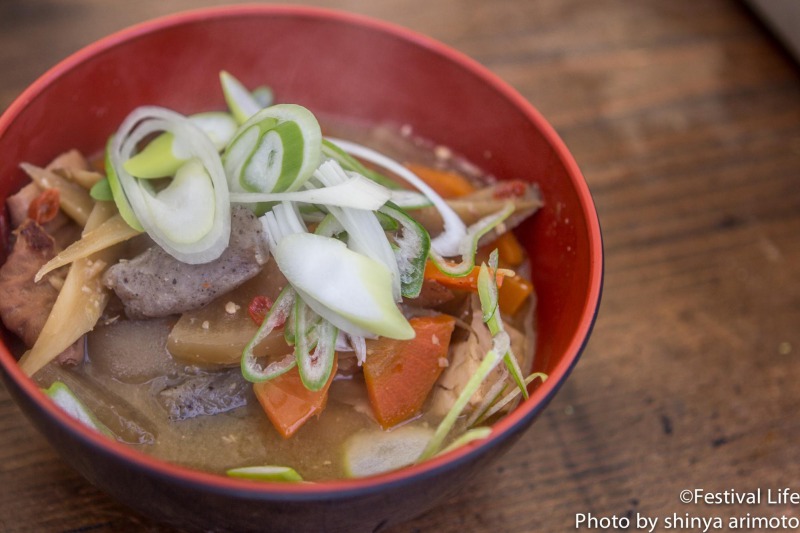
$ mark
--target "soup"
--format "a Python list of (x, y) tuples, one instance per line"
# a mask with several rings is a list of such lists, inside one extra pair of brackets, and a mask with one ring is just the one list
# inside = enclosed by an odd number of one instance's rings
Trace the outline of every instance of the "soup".
[[(444, 147), (430, 145), (406, 127), (357, 125), (331, 117), (321, 117), (320, 161), (312, 159), (314, 188), (291, 181), (304, 171), (314, 132), (305, 138), (309, 111), (265, 105), (253, 97), (242, 100), (227, 140), (214, 145), (222, 166), (206, 151), (173, 163), (199, 143), (156, 153), (159, 144), (182, 141), (186, 120), (166, 113), (132, 120), (126, 137), (107, 149), (106, 176), (73, 152), (43, 169), (27, 168), (34, 182), (9, 202), (18, 243), (0, 273), (3, 321), (30, 349), (19, 362), (60, 403), (111, 436), (149, 454), (193, 468), (263, 479), (310, 481), (372, 474), (408, 464), (485, 434), (486, 425), (509, 408), (534, 377), (520, 373), (532, 367), (534, 297), (526, 257), (510, 230), (542, 204), (536, 187), (522, 181), (497, 181)], [(37, 347), (73, 279), (83, 275), (73, 300), (94, 309), (95, 319), (69, 348), (42, 357)], [(220, 185), (213, 174), (222, 168), (233, 207), (219, 205)], [(419, 195), (404, 181), (409, 170), (419, 181), (434, 192)], [(32, 291), (46, 304), (27, 305), (29, 316), (14, 316)], [(464, 224), (450, 247), (442, 237), (453, 233), (453, 215)], [(215, 234), (215, 223), (230, 208), (228, 227)], [(216, 124), (201, 147), (227, 126)], [(56, 266), (36, 285), (32, 275)], [(238, 108), (228, 89), (228, 101), (234, 118)], [(99, 246), (96, 232), (106, 231), (107, 243)], [(34, 244), (52, 237), (48, 252)], [(334, 168), (330, 176), (321, 174), (322, 163)], [(253, 143), (240, 149), (253, 130)], [(95, 200), (84, 201), (89, 187)], [(137, 132), (150, 119), (156, 124)]]

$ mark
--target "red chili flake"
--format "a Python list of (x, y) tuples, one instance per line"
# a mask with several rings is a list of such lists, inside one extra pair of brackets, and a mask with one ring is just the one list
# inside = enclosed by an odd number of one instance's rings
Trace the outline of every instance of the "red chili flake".
[(504, 181), (497, 184), (494, 193), (494, 197), (497, 199), (516, 198), (524, 196), (527, 190), (527, 186), (525, 182), (520, 180), (513, 180), (509, 181)]
[(272, 307), (273, 303), (268, 297), (259, 295), (260, 296), (255, 296), (249, 305), (248, 311), (251, 318), (259, 327), (263, 322), (267, 314)]
[(58, 213), (60, 208), (60, 194), (58, 190), (53, 188), (49, 188), (40, 193), (31, 203), (28, 210), (28, 217), (40, 224), (43, 224), (53, 220)]

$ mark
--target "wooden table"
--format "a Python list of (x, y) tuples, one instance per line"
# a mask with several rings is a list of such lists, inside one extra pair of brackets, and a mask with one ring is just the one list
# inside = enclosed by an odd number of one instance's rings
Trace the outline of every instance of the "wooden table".
[[(344, 0), (311, 3), (369, 14), (426, 33), (470, 55), (508, 81), (545, 114), (571, 148), (593, 191), (604, 231), (607, 273), (602, 307), (595, 331), (578, 367), (545, 413), (512, 450), (454, 497), (394, 531), (553, 532), (575, 530), (576, 515), (631, 517), (658, 517), (663, 529), (665, 518), (704, 516), (800, 516), (800, 506), (682, 504), (680, 490), (737, 491), (787, 487), (800, 491), (800, 151), (800, 70), (750, 11), (736, 1), (514, 0)], [(0, 531), (166, 531), (109, 499), (65, 465), (0, 389)], [(135, 2), (7, 0), (0, 3), (0, 109), (55, 61), (93, 40), (132, 23), (177, 10), (216, 2), (192, 0), (139, 0)]]

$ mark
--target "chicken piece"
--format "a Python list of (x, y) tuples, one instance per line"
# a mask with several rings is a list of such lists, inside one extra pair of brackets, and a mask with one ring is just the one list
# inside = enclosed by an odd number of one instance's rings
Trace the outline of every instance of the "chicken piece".
[(231, 235), (230, 244), (219, 258), (209, 263), (194, 265), (181, 262), (171, 256), (158, 246), (153, 246), (132, 260), (121, 262), (109, 268), (104, 275), (103, 282), (110, 288), (114, 290), (124, 305), (126, 314), (131, 318), (157, 318), (199, 308), (242, 284), (259, 273), (269, 256), (261, 224), (252, 212), (243, 207), (237, 207), (232, 210)]
[[(451, 347), (448, 365), (443, 372), (432, 393), (431, 412), (438, 416), (444, 416), (450, 410), (472, 375), (476, 372), (481, 362), (492, 345), (492, 338), (487, 326), (483, 323), (479, 300), (477, 294), (471, 297), (472, 315), (470, 326), (473, 332), (465, 340), (454, 343)], [(480, 406), (487, 394), (497, 381), (506, 377), (502, 361), (485, 379), (478, 390), (471, 398), (465, 409), (466, 414)], [(527, 348), (525, 335), (507, 324), (503, 325), (511, 340), (511, 350), (522, 365)]]

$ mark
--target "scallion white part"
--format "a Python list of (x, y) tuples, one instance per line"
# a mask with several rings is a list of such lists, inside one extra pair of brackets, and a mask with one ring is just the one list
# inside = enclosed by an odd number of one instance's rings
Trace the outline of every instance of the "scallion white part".
[(246, 87), (237, 79), (225, 70), (220, 72), (220, 80), (224, 96), (230, 110), (237, 122), (241, 124), (245, 122), (253, 115), (264, 107), (254, 95), (248, 91)]
[(351, 175), (344, 181), (336, 185), (325, 187), (313, 188), (292, 192), (264, 193), (234, 192), (230, 194), (231, 203), (255, 203), (264, 202), (287, 201), (342, 207), (371, 211), (380, 208), (391, 196), (387, 189), (362, 176)]
[(388, 270), (380, 263), (350, 249), (343, 243), (335, 239), (308, 233), (296, 233), (283, 237), (277, 244), (274, 257), (279, 267), (289, 282), (315, 311), (338, 327), (337, 323), (315, 308), (315, 301), (340, 317), (373, 334), (398, 339), (412, 339), (415, 332), (396, 305), (392, 296), (392, 281)]
[(223, 159), (231, 190), (235, 192), (252, 192), (267, 193), (299, 190), (319, 165), (322, 157), (320, 127), (314, 115), (306, 108), (293, 104), (277, 104), (259, 111), (240, 126), (227, 148)]
[[(327, 210), (342, 226), (347, 233), (347, 242), (349, 248), (380, 263), (385, 266), (391, 277), (393, 298), (398, 302), (402, 300), (401, 276), (395, 255), (383, 229), (375, 214), (371, 211), (359, 209), (350, 209), (328, 205)], [(359, 175), (356, 174), (346, 174), (339, 164), (332, 159), (322, 164), (314, 173), (314, 178), (323, 184), (327, 188), (336, 187)], [(376, 188), (381, 186), (373, 184)]]
[(239, 467), (227, 470), (226, 474), (231, 477), (260, 481), (283, 482), (302, 482), (303, 480), (299, 473), (292, 468), (285, 466), (266, 465), (262, 466)]
[[(171, 133), (163, 133), (152, 140), (139, 152), (123, 163), (125, 170), (134, 177), (144, 179), (172, 176), (178, 169), (192, 157), (191, 151), (182, 138), (177, 138)], [(188, 118), (205, 133), (212, 142), (218, 152), (224, 149), (235, 133), (237, 125), (232, 116), (226, 113), (216, 112), (208, 112), (193, 115)]]
[(389, 170), (408, 182), (425, 195), (439, 212), (444, 222), (444, 232), (432, 239), (431, 243), (432, 249), (441, 256), (448, 257), (458, 256), (462, 248), (460, 244), (466, 235), (467, 229), (465, 224), (454, 210), (446, 203), (444, 199), (412, 171), (388, 157), (376, 151), (352, 142), (340, 139), (328, 138), (333, 142), (347, 152), (352, 155), (371, 162)]
[[(501, 410), (518, 396), (521, 394), (521, 389), (517, 387), (503, 397), (498, 399), (483, 413), (473, 422), (476, 423), (481, 423), (489, 418)], [(536, 379), (541, 379), (544, 383), (548, 377), (546, 373), (537, 372), (530, 375), (524, 380), (524, 384), (526, 387)]]
[(406, 209), (418, 209), (433, 205), (430, 199), (426, 196), (424, 194), (409, 190), (396, 189), (391, 191), (390, 201), (399, 207)]
[(69, 415), (85, 425), (97, 431), (113, 437), (113, 433), (101, 422), (94, 415), (74, 393), (66, 384), (60, 381), (54, 381), (48, 389), (41, 389), (54, 403)]
[[(123, 201), (129, 205), (138, 221), (151, 238), (168, 253), (180, 261), (191, 264), (206, 263), (218, 258), (228, 245), (230, 234), (230, 205), (227, 181), (218, 153), (208, 136), (186, 117), (168, 109), (152, 106), (145, 106), (136, 109), (124, 120), (111, 142), (108, 157), (120, 187), (115, 193), (115, 202)], [(124, 167), (124, 163), (134, 155), (140, 142), (154, 133), (167, 132), (180, 139), (187, 152), (204, 169), (204, 173), (190, 172), (191, 177), (182, 180), (163, 191), (156, 191), (148, 181), (135, 178)], [(210, 206), (187, 205), (179, 214), (173, 207), (182, 203), (180, 196), (184, 194), (195, 194)], [(199, 185), (201, 189), (196, 193), (188, 190)], [(116, 194), (122, 194), (125, 198), (117, 201)]]
[(349, 477), (364, 477), (374, 475), (404, 467), (413, 463), (431, 439), (432, 433), (430, 429), (411, 425), (407, 425), (388, 431), (368, 431), (357, 433), (347, 440), (344, 447), (344, 466), (346, 473)]

